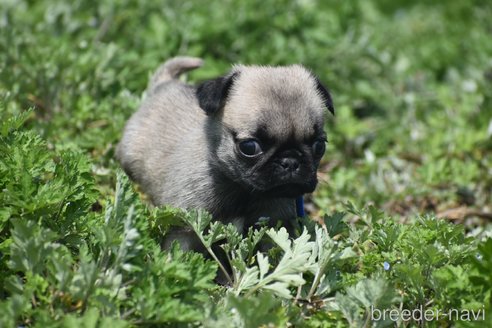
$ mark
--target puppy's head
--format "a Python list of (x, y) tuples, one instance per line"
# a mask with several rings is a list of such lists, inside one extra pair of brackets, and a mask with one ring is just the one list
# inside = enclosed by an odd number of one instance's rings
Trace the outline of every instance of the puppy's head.
[(314, 75), (300, 65), (281, 67), (237, 66), (226, 76), (205, 82), (197, 87), (197, 97), (200, 106), (208, 115), (206, 128), (210, 150), (210, 164), (250, 193), (267, 196), (284, 197), (295, 197), (314, 191), (317, 183), (316, 172), (321, 158), (325, 151), (324, 115), (327, 110), (334, 111), (330, 94)]

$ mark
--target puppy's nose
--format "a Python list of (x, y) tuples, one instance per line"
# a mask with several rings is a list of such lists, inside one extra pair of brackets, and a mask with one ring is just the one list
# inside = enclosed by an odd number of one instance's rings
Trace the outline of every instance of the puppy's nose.
[(281, 159), (280, 162), (281, 167), (289, 171), (295, 171), (299, 169), (299, 163), (298, 159), (290, 157), (286, 157)]

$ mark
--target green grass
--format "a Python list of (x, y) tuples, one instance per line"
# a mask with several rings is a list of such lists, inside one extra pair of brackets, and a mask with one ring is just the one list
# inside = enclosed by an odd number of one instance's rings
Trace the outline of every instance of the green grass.
[[(10, 0), (0, 3), (0, 314), (0, 327), (198, 326), (213, 327), (349, 327), (416, 326), (417, 322), (370, 321), (371, 308), (386, 309), (485, 310), (486, 322), (445, 319), (425, 323), (431, 327), (492, 325), (492, 220), (492, 20), (492, 5), (487, 1), (295, 1), (187, 1), (34, 1)], [(282, 230), (258, 230), (242, 240), (233, 227), (216, 224), (206, 229), (210, 219), (206, 213), (169, 208), (151, 209), (118, 167), (113, 154), (125, 122), (139, 105), (150, 74), (162, 61), (177, 54), (203, 57), (207, 64), (187, 77), (193, 83), (222, 74), (234, 63), (279, 65), (301, 63), (311, 68), (332, 91), (337, 115), (327, 123), (328, 144), (317, 191), (309, 198), (308, 209), (324, 226), (305, 221), (296, 238), (289, 240)], [(221, 239), (234, 268), (229, 288), (214, 283), (219, 264), (196, 253), (184, 253), (177, 247), (163, 252), (159, 245), (171, 224), (191, 224), (207, 245)], [(269, 238), (276, 246), (267, 253), (256, 253), (253, 245)]]

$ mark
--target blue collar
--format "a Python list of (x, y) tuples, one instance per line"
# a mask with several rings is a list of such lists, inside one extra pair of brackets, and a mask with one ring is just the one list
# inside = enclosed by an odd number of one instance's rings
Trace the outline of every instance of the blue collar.
[(296, 211), (297, 217), (304, 217), (305, 215), (304, 205), (304, 201), (303, 196), (300, 196), (295, 200), (296, 204)]

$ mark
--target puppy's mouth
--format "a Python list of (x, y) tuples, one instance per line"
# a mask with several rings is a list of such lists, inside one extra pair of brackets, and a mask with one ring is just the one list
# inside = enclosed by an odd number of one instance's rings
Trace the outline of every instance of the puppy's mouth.
[(316, 179), (308, 182), (298, 183), (287, 183), (279, 185), (274, 186), (268, 189), (263, 192), (265, 196), (275, 197), (279, 197), (296, 198), (301, 196), (307, 193), (311, 193), (315, 190), (317, 183)]

